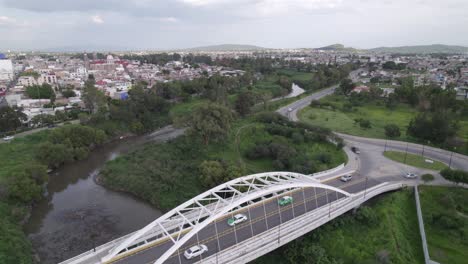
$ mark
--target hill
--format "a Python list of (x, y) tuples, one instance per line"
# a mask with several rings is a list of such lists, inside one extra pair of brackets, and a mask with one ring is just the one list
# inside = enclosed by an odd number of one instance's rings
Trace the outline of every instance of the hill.
[(266, 49), (266, 48), (253, 45), (231, 44), (220, 44), (222, 45), (217, 45), (205, 46), (183, 49), (185, 51), (245, 51), (262, 50)]
[(367, 50), (382, 53), (390, 53), (417, 54), (440, 53), (452, 53), (456, 54), (463, 53), (468, 53), (468, 47), (460, 46), (449, 45), (437, 44), (431, 45), (423, 45), (411, 46), (389, 47), (380, 47)]
[(316, 48), (316, 50), (334, 51), (349, 51), (349, 52), (353, 51), (357, 51), (357, 50), (351, 47), (346, 47), (342, 44), (331, 44), (333, 45), (323, 46), (325, 47)]

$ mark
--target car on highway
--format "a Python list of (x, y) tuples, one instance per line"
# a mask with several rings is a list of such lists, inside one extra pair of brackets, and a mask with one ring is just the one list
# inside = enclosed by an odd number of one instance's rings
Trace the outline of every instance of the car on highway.
[(340, 178), (341, 181), (346, 182), (351, 181), (352, 179), (352, 175), (348, 174), (350, 175), (345, 175)]
[(409, 173), (404, 174), (404, 177), (408, 179), (412, 179), (417, 178), (417, 174), (408, 172)]
[(294, 110), (292, 108), (288, 108), (288, 112), (292, 112)]
[(247, 220), (248, 219), (246, 215), (242, 214), (237, 214), (227, 220), (227, 224), (230, 226), (234, 226)]
[(285, 196), (281, 197), (278, 201), (278, 203), (280, 206), (284, 206), (292, 203), (293, 202), (293, 198), (290, 196)]
[(195, 257), (199, 256), (208, 251), (208, 249), (206, 245), (200, 244), (202, 245), (197, 245), (190, 248), (184, 252), (184, 254), (185, 258), (189, 260)]
[(6, 141), (10, 141), (14, 139), (14, 136), (7, 136), (2, 138), (4, 139), (2, 140)]

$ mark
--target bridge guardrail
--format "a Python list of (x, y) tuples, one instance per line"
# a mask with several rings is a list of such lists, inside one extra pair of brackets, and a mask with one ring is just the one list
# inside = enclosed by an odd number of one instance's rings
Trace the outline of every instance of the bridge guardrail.
[[(406, 182), (387, 183), (389, 182), (378, 185), (356, 194), (349, 198), (342, 198), (332, 204), (330, 209), (326, 204), (320, 208), (306, 214), (300, 216), (281, 225), (281, 228), (273, 228), (268, 231), (222, 251), (216, 256), (214, 255), (204, 259), (202, 263), (228, 263), (233, 264), (246, 263), (279, 247), (307, 233), (350, 210), (359, 206), (366, 201), (380, 194), (407, 186)], [(278, 244), (278, 229), (281, 230), (280, 241)], [(253, 249), (249, 251), (245, 249)]]

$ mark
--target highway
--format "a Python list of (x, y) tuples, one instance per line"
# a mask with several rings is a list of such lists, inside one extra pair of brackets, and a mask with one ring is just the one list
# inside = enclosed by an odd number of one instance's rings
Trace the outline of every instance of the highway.
[[(259, 202), (245, 208), (240, 211), (232, 212), (234, 214), (240, 212), (248, 216), (249, 220), (234, 227), (227, 226), (227, 219), (230, 215), (226, 216), (215, 223), (210, 224), (199, 232), (197, 236), (192, 238), (181, 247), (179, 251), (168, 259), (165, 263), (193, 263), (198, 261), (205, 257), (215, 254), (219, 251), (230, 247), (236, 244), (261, 233), (267, 230), (276, 228), (280, 232), (278, 225), (298, 216), (311, 211), (318, 207), (327, 206), (334, 201), (345, 196), (339, 193), (317, 188), (307, 188), (294, 191), (290, 194), (294, 200), (293, 205), (279, 207), (277, 199), (284, 195), (268, 199), (263, 202)], [(138, 251), (133, 254), (120, 259), (112, 263), (132, 264), (143, 263), (152, 263), (168, 249), (174, 243), (170, 240), (157, 242), (150, 247)], [(337, 179), (332, 180), (326, 183), (332, 186), (340, 188), (351, 193), (358, 192), (381, 183), (380, 181), (362, 176), (356, 175), (353, 180), (347, 183), (342, 182)], [(183, 255), (184, 251), (192, 246), (198, 244), (205, 244), (209, 250), (198, 258), (187, 260)]]

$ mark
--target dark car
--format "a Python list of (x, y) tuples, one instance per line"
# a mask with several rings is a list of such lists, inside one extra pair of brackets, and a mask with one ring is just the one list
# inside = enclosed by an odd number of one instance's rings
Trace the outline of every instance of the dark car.
[(351, 147), (351, 149), (354, 153), (359, 154), (360, 154), (360, 152), (359, 148), (355, 147)]

